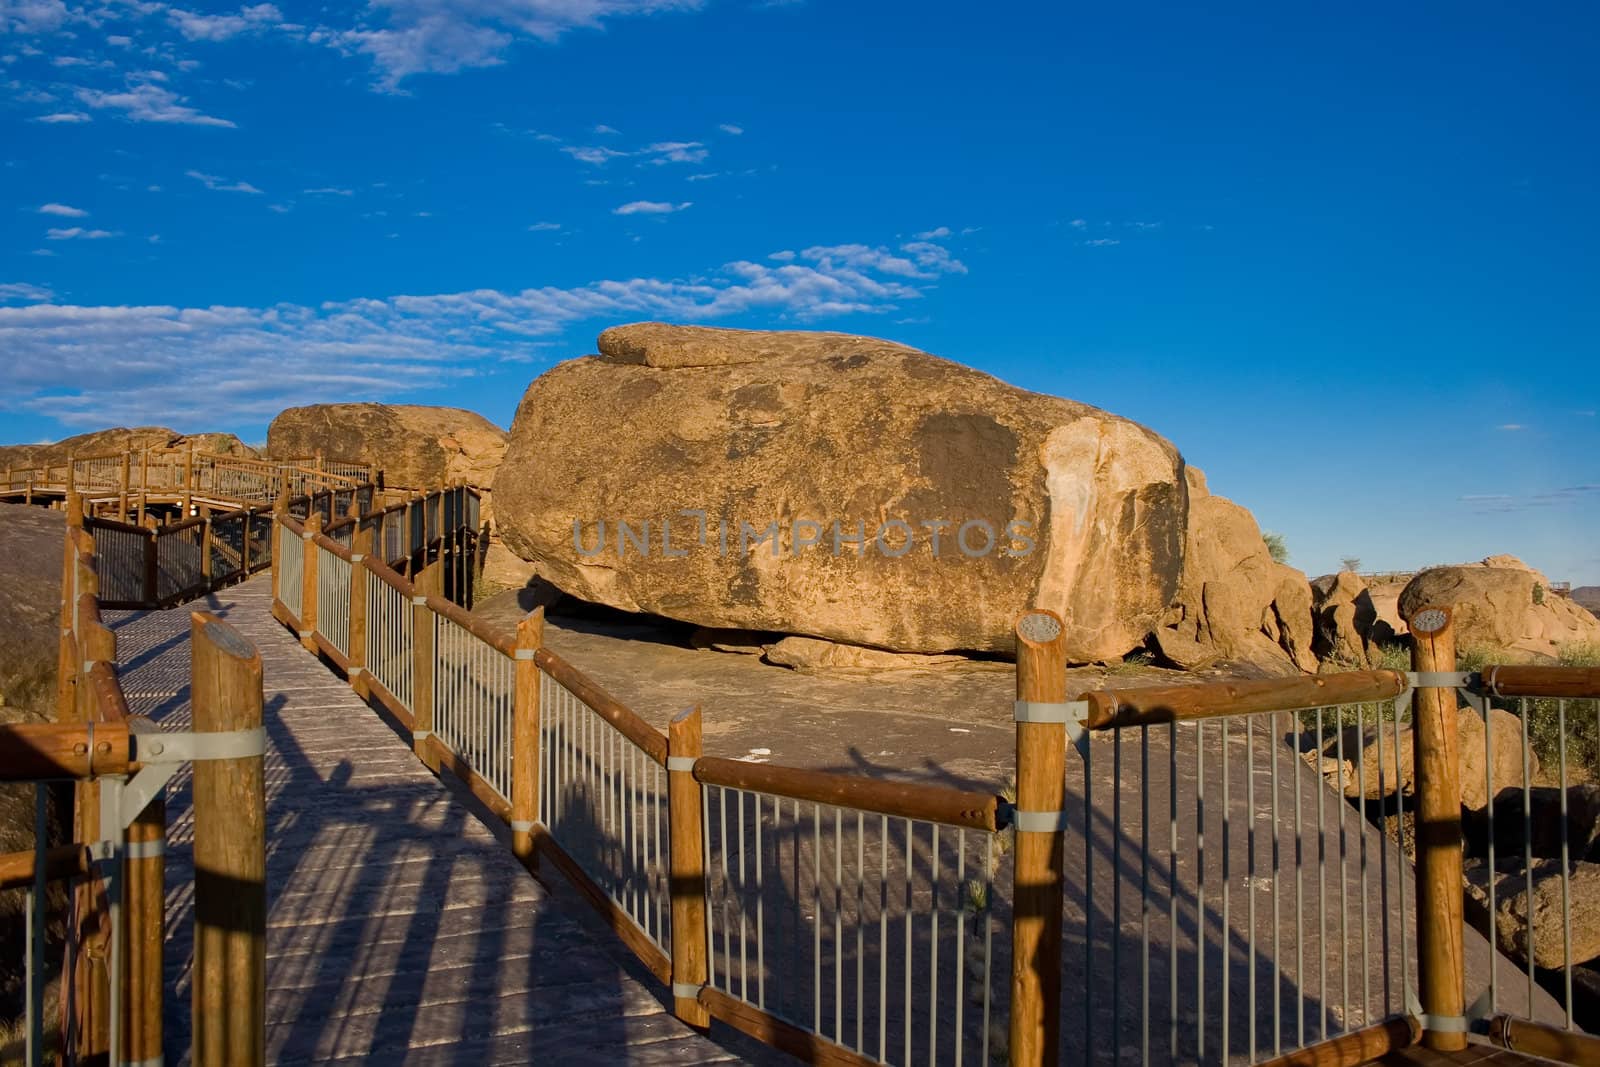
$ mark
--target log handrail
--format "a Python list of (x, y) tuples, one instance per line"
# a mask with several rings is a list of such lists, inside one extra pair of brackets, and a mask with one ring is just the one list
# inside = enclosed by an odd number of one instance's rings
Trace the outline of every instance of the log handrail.
[(612, 725), (630, 741), (658, 764), (665, 766), (667, 759), (667, 739), (636, 713), (608, 693), (581, 671), (548, 648), (539, 648), (534, 655), (538, 667)]
[(871, 779), (843, 772), (803, 769), (716, 757), (703, 757), (696, 761), (692, 775), (701, 783), (897, 817), (993, 832), (1004, 826), (1005, 802), (996, 795), (958, 790), (934, 784)]
[(1381, 670), (1281, 679), (1213, 682), (1196, 685), (1093, 691), (1081, 697), (1088, 705), (1087, 728), (1097, 730), (1112, 729), (1195, 720), (1229, 715), (1293, 711), (1391, 699), (1404, 692), (1408, 683), (1403, 671)]
[(1492, 695), (1503, 697), (1600, 698), (1600, 668), (1588, 667), (1503, 665), (1491, 665), (1483, 668), (1481, 674), (1484, 685)]
[(35, 781), (51, 779), (90, 779), (103, 775), (125, 775), (138, 768), (131, 758), (130, 734), (127, 722), (53, 723), (17, 723), (0, 725), (0, 781)]
[[(64, 880), (86, 875), (92, 870), (90, 850), (84, 845), (63, 845), (49, 848), (44, 852), (44, 875), (47, 882)], [(0, 890), (30, 887), (34, 883), (37, 869), (35, 850), (27, 850), (0, 854)]]
[(472, 615), (464, 609), (441, 596), (429, 595), (426, 600), (427, 607), (436, 614), (454, 623), (508, 658), (515, 656), (515, 639), (494, 629), (478, 617)]

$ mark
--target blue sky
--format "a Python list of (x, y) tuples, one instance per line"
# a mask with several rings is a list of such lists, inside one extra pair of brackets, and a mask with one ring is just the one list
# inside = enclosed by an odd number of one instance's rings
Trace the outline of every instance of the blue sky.
[(599, 328), (640, 319), (846, 330), (890, 337), (968, 363), (1020, 385), (1098, 405), (1153, 426), (1290, 545), (1293, 563), (1317, 575), (1348, 554), (1383, 570), (1512, 551), (1559, 578), (1600, 584), (1600, 387), (1596, 387), (1600, 13), (1591, 5), (1304, 5), (1016, 6), (816, 0), (376, 0), (367, 6), (276, 4), (190, 8), (143, 0), (0, 0), (0, 442), (37, 441), (111, 423), (155, 423), (262, 439), (270, 415), (289, 403), (365, 399), (464, 405), (506, 425), (528, 381), (553, 362), (590, 351)]

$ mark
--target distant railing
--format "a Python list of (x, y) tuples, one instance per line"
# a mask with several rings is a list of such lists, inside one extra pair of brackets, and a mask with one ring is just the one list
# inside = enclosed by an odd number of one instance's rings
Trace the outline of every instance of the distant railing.
[[(0, 857), (0, 888), (27, 888), (22, 1062), (159, 1063), (162, 1055), (166, 886), (164, 873), (165, 785), (179, 766), (193, 761), (195, 883), (192, 894), (195, 934), (193, 1021), (195, 1063), (264, 1063), (263, 988), (258, 978), (264, 961), (265, 921), (262, 696), (259, 656), (220, 619), (197, 613), (192, 629), (193, 731), (165, 732), (144, 718), (130, 715), (117, 672), (115, 635), (102, 621), (94, 537), (84, 526), (81, 496), (69, 497), (62, 584), (62, 623), (55, 722), (0, 725), (0, 780), (35, 782), (34, 848)], [(67, 882), (63, 943), (47, 941), (49, 884)], [(59, 1025), (47, 1026), (44, 989), (52, 974), (59, 980)], [(50, 846), (50, 794), (65, 802), (59, 820), (67, 842)], [(70, 782), (70, 792), (50, 787)]]

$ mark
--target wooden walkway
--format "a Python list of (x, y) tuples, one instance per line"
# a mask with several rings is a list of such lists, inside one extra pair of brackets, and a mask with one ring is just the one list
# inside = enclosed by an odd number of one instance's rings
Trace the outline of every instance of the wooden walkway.
[[(207, 609), (225, 618), (262, 651), (265, 680), (268, 901), (266, 1029), (269, 1063), (371, 1060), (384, 1063), (463, 1064), (527, 1063), (549, 1055), (562, 1064), (693, 1064), (744, 1058), (682, 1025), (612, 950), (574, 897), (554, 896), (528, 874), (459, 796), (431, 775), (394, 731), (270, 617), (270, 576), (264, 575), (186, 607), (163, 612), (110, 613), (130, 708), (172, 729), (188, 723), (189, 610)], [(167, 979), (166, 1057), (169, 1064), (187, 1063), (191, 957), (192, 817), (187, 770), (169, 788)]]

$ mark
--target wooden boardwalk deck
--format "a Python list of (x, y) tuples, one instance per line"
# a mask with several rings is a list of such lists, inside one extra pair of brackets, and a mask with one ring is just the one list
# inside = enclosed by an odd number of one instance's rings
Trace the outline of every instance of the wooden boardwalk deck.
[[(189, 609), (207, 609), (225, 618), (260, 649), (264, 661), (268, 856), (267, 1041), (269, 1062), (525, 1063), (553, 1053), (562, 1064), (690, 1064), (744, 1058), (681, 1024), (611, 949), (573, 898), (552, 894), (528, 874), (458, 795), (431, 775), (394, 731), (271, 618), (269, 577), (264, 575), (200, 602), (167, 612), (111, 613), (130, 708), (172, 728), (188, 719)], [(187, 1063), (191, 952), (192, 816), (186, 770), (169, 787), (167, 979), (167, 1063)]]

